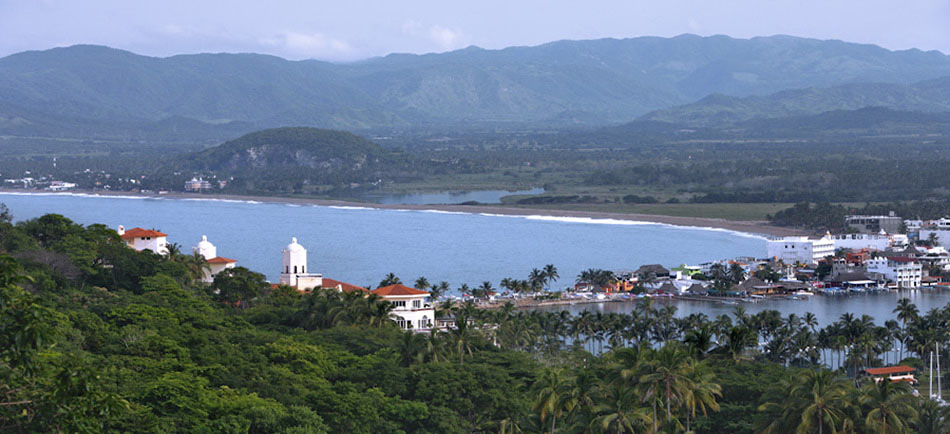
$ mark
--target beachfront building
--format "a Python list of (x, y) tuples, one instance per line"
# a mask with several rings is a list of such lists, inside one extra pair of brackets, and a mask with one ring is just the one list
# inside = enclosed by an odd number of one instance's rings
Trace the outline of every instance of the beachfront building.
[(846, 216), (846, 227), (852, 230), (863, 233), (870, 233), (872, 234), (881, 232), (882, 230), (888, 233), (901, 233), (901, 227), (904, 221), (899, 217), (895, 216), (893, 212), (887, 216), (854, 215)]
[(207, 236), (202, 235), (202, 239), (192, 250), (205, 259), (207, 266), (203, 271), (202, 281), (206, 283), (212, 283), (216, 275), (222, 271), (236, 267), (236, 260), (218, 256), (216, 248), (213, 244), (208, 241)]
[(824, 237), (816, 239), (805, 237), (793, 237), (771, 238), (767, 241), (767, 255), (777, 261), (781, 261), (787, 264), (792, 264), (799, 262), (806, 264), (814, 264), (828, 256), (833, 256), (835, 252), (835, 241), (828, 233)]
[(832, 235), (831, 237), (834, 241), (834, 249), (862, 250), (866, 249), (882, 251), (894, 247), (904, 247), (908, 245), (908, 237), (904, 234), (890, 234), (882, 231), (876, 234), (860, 233), (842, 234)]
[(138, 251), (149, 250), (157, 254), (164, 255), (168, 254), (167, 243), (167, 234), (158, 231), (145, 229), (137, 227), (127, 230), (123, 225), (119, 225), (117, 231), (118, 235), (122, 238), (126, 245)]
[(285, 247), (282, 251), (282, 261), (280, 279), (280, 284), (288, 285), (299, 290), (309, 290), (323, 285), (322, 274), (307, 273), (307, 250), (297, 242), (297, 238), (293, 237), (292, 242)]
[(184, 187), (185, 191), (192, 192), (197, 192), (208, 191), (212, 189), (212, 185), (209, 181), (198, 178), (193, 178), (190, 180), (185, 182)]
[(421, 331), (432, 328), (435, 320), (435, 311), (430, 301), (428, 292), (398, 284), (378, 288), (370, 292), (393, 304), (394, 308), (391, 314), (393, 319), (401, 329)]
[(866, 261), (867, 272), (879, 274), (892, 283), (891, 286), (898, 288), (918, 288), (921, 286), (922, 272), (922, 267), (920, 262), (914, 258), (902, 257), (878, 257)]

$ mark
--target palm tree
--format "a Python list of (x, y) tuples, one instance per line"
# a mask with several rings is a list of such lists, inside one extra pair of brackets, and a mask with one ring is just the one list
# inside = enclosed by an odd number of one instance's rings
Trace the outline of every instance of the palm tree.
[(435, 285), (431, 285), (429, 289), (431, 299), (436, 300), (449, 291), (450, 287), (449, 283), (445, 281), (442, 281)]
[(414, 288), (422, 290), (424, 290), (428, 289), (431, 285), (429, 281), (423, 276), (422, 276), (415, 280), (414, 284)]
[(543, 288), (545, 281), (545, 277), (542, 271), (536, 268), (533, 268), (529, 275), (528, 281), (530, 286), (532, 290), (536, 292), (542, 288)]
[(535, 386), (538, 390), (533, 408), (540, 416), (542, 424), (546, 424), (550, 419), (550, 432), (554, 434), (557, 420), (563, 414), (565, 407), (565, 399), (567, 383), (561, 370), (551, 369), (544, 372), (538, 380)]
[(393, 273), (389, 272), (379, 284), (378, 287), (383, 287), (392, 285), (397, 284), (401, 284), (401, 280)]
[(728, 279), (734, 283), (740, 283), (744, 280), (746, 276), (746, 272), (742, 266), (737, 263), (732, 263), (728, 270)]
[(174, 242), (166, 244), (166, 253), (165, 257), (167, 261), (174, 262), (178, 262), (180, 256), (182, 256), (181, 253), (182, 252), (180, 244)]
[(455, 320), (455, 327), (451, 329), (449, 333), (454, 343), (458, 359), (460, 365), (464, 363), (464, 354), (472, 354), (474, 346), (473, 340), (475, 331), (468, 322), (468, 315), (460, 313)]
[(732, 358), (736, 362), (740, 361), (746, 349), (755, 344), (755, 339), (754, 332), (750, 329), (744, 326), (732, 326), (725, 335), (725, 342), (720, 345)]
[(195, 251), (191, 256), (187, 256), (183, 263), (188, 273), (189, 277), (193, 282), (204, 278), (205, 272), (210, 270), (210, 266), (202, 255)]
[[(681, 402), (683, 397), (692, 386), (688, 373), (690, 360), (686, 351), (677, 343), (670, 343), (658, 350), (650, 352), (651, 357), (647, 360), (644, 369), (645, 374), (641, 378), (639, 382), (652, 385), (654, 400), (658, 394), (662, 394), (666, 409), (666, 423), (672, 422), (672, 409), (674, 401)], [(661, 387), (663, 391), (657, 391), (657, 386)]]
[(815, 432), (822, 434), (826, 428), (836, 433), (846, 426), (850, 426), (854, 422), (847, 419), (846, 411), (849, 406), (846, 383), (836, 378), (833, 372), (825, 370), (806, 370), (797, 375), (790, 376), (782, 380), (775, 388), (770, 391), (765, 403), (759, 406), (759, 411), (770, 413), (771, 417), (762, 420), (772, 421), (761, 431), (765, 433), (786, 432), (793, 426), (797, 432)]
[(641, 427), (651, 422), (648, 411), (644, 408), (639, 406), (640, 398), (634, 388), (624, 383), (613, 383), (604, 389), (593, 409), (596, 416), (591, 422), (591, 426), (597, 430), (607, 433), (635, 433), (641, 431)]
[(688, 331), (684, 339), (684, 343), (688, 346), (690, 354), (698, 360), (705, 358), (712, 344), (712, 334), (710, 327), (707, 323), (695, 329)]
[(913, 432), (920, 434), (945, 434), (950, 431), (950, 426), (948, 426), (948, 411), (937, 402), (930, 399), (920, 399), (916, 401), (918, 416), (912, 428)]
[(863, 405), (870, 409), (865, 419), (865, 426), (874, 432), (885, 433), (897, 433), (910, 432), (911, 421), (917, 417), (917, 412), (915, 408), (917, 401), (912, 395), (910, 386), (903, 382), (895, 383), (886, 379), (882, 381), (873, 382), (862, 388), (859, 401)]
[(548, 264), (543, 267), (542, 272), (544, 276), (545, 284), (553, 283), (557, 281), (560, 277), (557, 269), (553, 264)]
[(713, 373), (708, 371), (703, 363), (691, 362), (688, 370), (691, 386), (686, 390), (686, 394), (683, 401), (687, 411), (686, 416), (686, 431), (690, 432), (691, 420), (695, 418), (697, 407), (703, 415), (707, 415), (707, 409), (714, 411), (719, 411), (719, 405), (715, 398), (722, 396), (721, 386), (713, 381), (715, 377)]
[[(902, 335), (906, 333), (906, 326), (907, 322), (916, 320), (919, 316), (919, 312), (916, 306), (907, 298), (901, 298), (892, 312), (897, 313), (897, 317), (901, 322), (901, 333)], [(902, 338), (901, 343), (900, 354), (899, 358), (903, 360), (904, 341)]]

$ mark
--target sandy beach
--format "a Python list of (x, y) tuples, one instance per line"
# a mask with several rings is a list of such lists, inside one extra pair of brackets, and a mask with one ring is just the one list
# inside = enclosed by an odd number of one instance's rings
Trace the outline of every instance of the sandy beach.
[(620, 220), (664, 224), (687, 227), (712, 228), (769, 236), (807, 235), (807, 232), (799, 229), (773, 226), (764, 221), (737, 221), (713, 218), (686, 217), (645, 214), (602, 212), (544, 209), (529, 209), (498, 205), (430, 205), (382, 204), (337, 200), (292, 197), (213, 194), (173, 192), (165, 194), (118, 191), (88, 190), (73, 190), (69, 192), (57, 193), (39, 190), (8, 189), (2, 188), (0, 192), (13, 193), (68, 194), (84, 194), (106, 196), (126, 196), (149, 197), (172, 199), (209, 199), (250, 201), (330, 206), (346, 206), (379, 209), (420, 210), (431, 210), (479, 214), (491, 214), (521, 216), (541, 216)]

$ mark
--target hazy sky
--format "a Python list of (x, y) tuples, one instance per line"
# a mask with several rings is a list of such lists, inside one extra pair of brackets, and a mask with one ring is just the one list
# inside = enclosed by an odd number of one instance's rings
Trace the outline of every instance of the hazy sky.
[(723, 34), (741, 38), (780, 34), (878, 44), (891, 49), (919, 48), (950, 53), (950, 0), (622, 0), (552, 1), (530, 0), (400, 0), (378, 1), (354, 0), (321, 1), (243, 0), (211, 1), (193, 0), (0, 0), (0, 54), (84, 43), (106, 45), (143, 54), (160, 56), (201, 52), (262, 52), (293, 59), (312, 58), (336, 61), (347, 61), (396, 52), (438, 52), (476, 45), (489, 49), (516, 45), (534, 45), (561, 39), (623, 38), (648, 35), (673, 36), (684, 33), (704, 35)]

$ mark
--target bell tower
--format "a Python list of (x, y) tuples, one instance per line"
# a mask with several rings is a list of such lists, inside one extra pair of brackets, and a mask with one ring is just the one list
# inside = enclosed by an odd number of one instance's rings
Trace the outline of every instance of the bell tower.
[(307, 252), (305, 248), (297, 242), (297, 238), (293, 237), (291, 243), (286, 246), (282, 252), (282, 261), (281, 268), (280, 283), (283, 284), (296, 287), (298, 283), (298, 277), (301, 275), (306, 275), (307, 259)]

